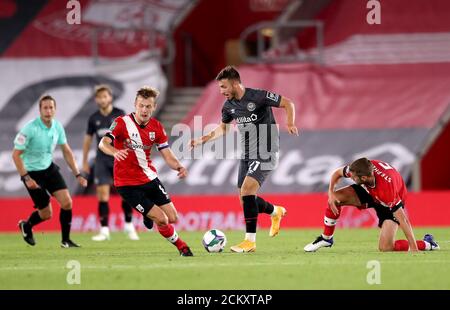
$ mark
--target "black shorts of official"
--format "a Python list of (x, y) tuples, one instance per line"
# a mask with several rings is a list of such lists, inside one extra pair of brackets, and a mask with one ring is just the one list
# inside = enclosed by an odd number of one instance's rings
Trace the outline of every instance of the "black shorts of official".
[(35, 208), (42, 209), (48, 206), (50, 202), (50, 195), (59, 190), (67, 189), (67, 186), (59, 170), (60, 170), (59, 166), (58, 166), (52, 162), (50, 166), (47, 169), (38, 171), (29, 171), (28, 173), (33, 180), (41, 187), (37, 189), (29, 189), (24, 182), (25, 186), (33, 201)]
[(95, 160), (94, 167), (94, 184), (97, 185), (112, 185), (113, 183), (113, 174), (114, 158), (109, 156), (97, 156)]
[(241, 188), (244, 181), (245, 177), (249, 176), (253, 178), (258, 182), (260, 187), (261, 187), (270, 174), (276, 167), (278, 163), (278, 156), (274, 156), (269, 160), (257, 160), (241, 159), (238, 174), (237, 188)]
[(368, 208), (374, 208), (376, 212), (377, 216), (379, 220), (378, 227), (382, 227), (383, 222), (386, 220), (391, 220), (398, 224), (400, 223), (395, 217), (391, 209), (380, 204), (374, 201), (373, 197), (361, 186), (356, 184), (351, 185), (355, 191), (359, 199), (362, 204), (367, 204)]
[(156, 178), (150, 182), (142, 185), (130, 186), (124, 186), (116, 187), (117, 191), (125, 201), (143, 215), (145, 216), (151, 209), (154, 205), (161, 206), (167, 204), (171, 202), (170, 198), (166, 190), (163, 185), (158, 178)]

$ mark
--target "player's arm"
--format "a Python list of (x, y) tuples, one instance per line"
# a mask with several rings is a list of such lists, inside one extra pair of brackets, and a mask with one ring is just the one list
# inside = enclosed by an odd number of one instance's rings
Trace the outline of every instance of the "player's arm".
[(171, 147), (167, 147), (165, 148), (160, 150), (161, 155), (168, 166), (172, 169), (178, 171), (178, 177), (181, 178), (185, 178), (187, 175), (187, 171), (185, 167), (183, 166), (175, 155), (170, 148)]
[(216, 139), (224, 135), (228, 132), (230, 128), (230, 124), (222, 122), (221, 124), (207, 134), (197, 139), (194, 139), (190, 140), (189, 144), (191, 148), (192, 148), (198, 145), (201, 145), (209, 141), (215, 140)]
[(92, 141), (92, 135), (87, 134), (84, 136), (83, 147), (83, 151), (82, 168), (84, 172), (89, 173), (90, 171), (90, 169), (88, 161), (88, 156), (90, 148)]
[(128, 154), (128, 149), (119, 150), (115, 148), (112, 144), (113, 141), (111, 137), (107, 136), (104, 136), (101, 140), (99, 144), (99, 149), (106, 154), (110, 156), (113, 156), (117, 161), (125, 160)]
[(330, 180), (328, 191), (328, 203), (332, 211), (335, 215), (339, 215), (339, 211), (336, 205), (336, 203), (340, 202), (335, 195), (335, 190), (336, 186), (341, 178), (345, 177), (344, 172), (345, 166), (337, 169), (332, 173)]
[(74, 175), (82, 186), (85, 187), (87, 186), (87, 182), (86, 178), (82, 176), (80, 172), (74, 156), (72, 150), (67, 142), (66, 144), (61, 144), (61, 148), (63, 155), (64, 159), (68, 165)]
[(395, 217), (399, 222), (400, 223), (400, 227), (404, 233), (408, 241), (410, 250), (415, 252), (419, 250), (417, 246), (415, 237), (410, 223), (408, 218), (403, 209), (403, 207), (397, 207), (399, 208), (395, 211), (393, 213)]
[(24, 150), (22, 150), (14, 149), (12, 155), (13, 160), (17, 170), (22, 179), (25, 181), (26, 185), (29, 189), (37, 189), (39, 186), (29, 175), (27, 170), (26, 170), (25, 166), (21, 157), (20, 157)]
[(286, 113), (287, 119), (287, 124), (288, 132), (291, 134), (297, 135), (298, 137), (298, 130), (296, 126), (295, 125), (295, 106), (293, 102), (289, 99), (285, 97), (282, 97), (281, 100), (279, 107), (284, 108)]

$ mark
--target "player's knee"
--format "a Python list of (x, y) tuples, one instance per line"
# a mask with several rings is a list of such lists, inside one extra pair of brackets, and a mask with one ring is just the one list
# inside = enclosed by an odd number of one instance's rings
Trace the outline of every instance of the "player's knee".
[(46, 207), (46, 208), (39, 211), (39, 215), (42, 220), (47, 220), (51, 219), (52, 215), (52, 210), (50, 206)]
[(241, 196), (255, 195), (257, 191), (255, 187), (251, 185), (243, 185), (241, 189)]
[(65, 210), (71, 210), (72, 208), (72, 200), (69, 196), (69, 198), (64, 200), (61, 204), (61, 208)]
[(386, 244), (380, 243), (379, 246), (379, 251), (382, 252), (389, 252), (394, 250), (394, 246), (390, 244)]
[(157, 216), (152, 219), (157, 226), (164, 226), (169, 224), (169, 220), (167, 216), (164, 214)]
[(168, 217), (168, 222), (172, 224), (177, 222), (178, 220), (178, 214), (176, 213), (172, 213), (174, 214), (170, 214)]

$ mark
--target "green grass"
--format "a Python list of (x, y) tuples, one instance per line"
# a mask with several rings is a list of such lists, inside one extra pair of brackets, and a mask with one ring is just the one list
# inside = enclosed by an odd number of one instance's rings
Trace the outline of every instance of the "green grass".
[[(19, 234), (0, 234), (0, 289), (450, 289), (450, 228), (428, 229), (415, 229), (416, 236), (420, 237), (427, 232), (432, 232), (441, 245), (441, 251), (417, 253), (381, 253), (377, 251), (378, 229), (339, 229), (336, 233), (334, 246), (315, 253), (303, 253), (303, 246), (313, 240), (320, 230), (284, 230), (275, 238), (269, 238), (266, 230), (258, 233), (257, 252), (243, 255), (229, 252), (229, 246), (241, 241), (243, 232), (226, 232), (228, 239), (227, 252), (209, 255), (201, 245), (202, 232), (180, 232), (181, 236), (190, 244), (196, 257), (179, 257), (177, 250), (157, 233), (140, 233), (141, 241), (128, 241), (122, 233), (113, 234), (113, 240), (99, 244), (90, 240), (91, 234), (74, 234), (72, 239), (83, 245), (80, 249), (59, 249), (59, 234), (34, 233), (38, 244), (34, 247), (26, 245)], [(81, 285), (68, 285), (66, 279), (69, 269), (65, 267), (69, 260), (78, 260), (81, 265)], [(378, 260), (381, 265), (381, 285), (369, 285), (366, 280), (368, 272), (367, 261)]]

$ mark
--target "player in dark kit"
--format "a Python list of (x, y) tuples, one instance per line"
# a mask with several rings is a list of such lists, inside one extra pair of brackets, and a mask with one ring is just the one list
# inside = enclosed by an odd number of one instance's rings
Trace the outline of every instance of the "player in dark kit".
[[(360, 158), (348, 165), (335, 170), (331, 177), (328, 195), (328, 205), (324, 218), (324, 232), (317, 239), (303, 248), (307, 252), (314, 252), (323, 247), (330, 247), (334, 244), (333, 234), (343, 206), (354, 206), (359, 209), (374, 208), (379, 219), (380, 234), (379, 241), (379, 251), (399, 251), (438, 250), (439, 246), (434, 240), (432, 235), (426, 234), (422, 240), (416, 240), (410, 222), (404, 210), (407, 192), (405, 184), (399, 172), (389, 164), (381, 161), (364, 158)], [(336, 185), (342, 177), (351, 178), (356, 184), (348, 186), (335, 190)], [(395, 240), (396, 233), (399, 225), (408, 240)]]
[(285, 109), (287, 117), (287, 129), (290, 134), (298, 135), (298, 131), (295, 125), (295, 107), (291, 100), (274, 93), (264, 90), (246, 88), (242, 85), (239, 73), (234, 67), (228, 66), (221, 71), (216, 78), (218, 82), (221, 94), (227, 97), (222, 109), (222, 123), (214, 130), (198, 139), (189, 141), (192, 148), (220, 137), (228, 131), (230, 123), (235, 119), (241, 135), (241, 146), (243, 154), (241, 159), (237, 184), (246, 223), (246, 231), (245, 240), (239, 244), (231, 247), (231, 251), (239, 253), (256, 251), (256, 233), (258, 213), (265, 213), (271, 215), (272, 224), (269, 233), (272, 237), (278, 234), (282, 217), (287, 213), (284, 207), (272, 205), (256, 194), (270, 173), (278, 165), (279, 151), (279, 132), (272, 111), (272, 107)]
[(179, 237), (172, 224), (177, 221), (177, 212), (165, 188), (158, 178), (157, 172), (150, 159), (152, 146), (156, 145), (167, 165), (174, 170), (178, 171), (178, 178), (185, 178), (188, 172), (181, 164), (169, 147), (168, 138), (161, 123), (155, 119), (151, 117), (156, 108), (156, 99), (159, 93), (155, 88), (145, 87), (138, 90), (135, 101), (135, 112), (128, 115), (118, 117), (111, 126), (110, 130), (100, 141), (99, 147), (104, 153), (114, 157), (114, 184), (123, 199), (144, 216), (144, 223), (147, 227), (152, 220), (156, 225), (161, 235), (176, 246), (182, 256), (194, 256), (185, 242)]
[[(90, 171), (88, 160), (88, 154), (94, 134), (97, 141), (97, 145), (109, 129), (115, 118), (126, 114), (123, 110), (113, 107), (112, 100), (113, 100), (112, 91), (110, 87), (106, 85), (100, 85), (95, 88), (95, 100), (98, 106), (99, 110), (91, 115), (88, 121), (88, 125), (83, 144), (83, 171), (88, 174)], [(109, 207), (110, 187), (113, 181), (113, 169), (114, 159), (107, 155), (97, 149), (94, 168), (94, 182), (96, 186), (97, 197), (99, 202), (98, 209), (101, 227), (99, 234), (92, 237), (93, 241), (104, 241), (110, 239), (110, 233), (108, 225), (109, 217)], [(122, 201), (122, 206), (125, 221), (124, 228), (125, 232), (131, 240), (140, 240), (132, 222), (132, 207), (124, 201)]]

